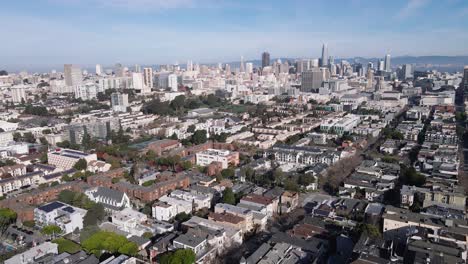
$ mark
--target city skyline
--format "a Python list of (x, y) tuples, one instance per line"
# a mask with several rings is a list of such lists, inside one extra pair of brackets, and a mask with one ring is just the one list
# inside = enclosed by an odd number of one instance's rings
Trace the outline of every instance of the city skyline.
[[(68, 63), (87, 65), (97, 64), (112, 65), (117, 61), (127, 65), (138, 63), (143, 65), (181, 62), (189, 59), (202, 63), (212, 63), (238, 60), (241, 54), (246, 60), (257, 59), (262, 51), (268, 50), (273, 57), (320, 57), (322, 43), (328, 43), (328, 53), (336, 58), (356, 57), (381, 57), (388, 53), (397, 56), (445, 55), (454, 56), (468, 55), (468, 48), (465, 44), (468, 40), (467, 23), (468, 5), (463, 1), (452, 0), (445, 3), (425, 0), (395, 1), (388, 3), (364, 3), (360, 1), (344, 1), (337, 5), (332, 6), (323, 1), (314, 2), (294, 1), (288, 4), (275, 2), (268, 6), (261, 3), (198, 1), (194, 0), (156, 1), (143, 0), (133, 1), (120, 0), (106, 1), (93, 0), (61, 2), (51, 1), (25, 1), (3, 3), (0, 19), (9, 27), (10, 37), (8, 42), (2, 43), (3, 48), (1, 53), (3, 68), (24, 68), (51, 67)], [(328, 16), (333, 13), (333, 20)]]

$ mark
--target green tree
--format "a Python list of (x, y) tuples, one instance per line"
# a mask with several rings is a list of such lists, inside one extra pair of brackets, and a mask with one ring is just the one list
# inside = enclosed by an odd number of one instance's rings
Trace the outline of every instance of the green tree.
[(78, 160), (73, 167), (75, 169), (79, 171), (84, 170), (86, 170), (87, 166), (87, 161), (84, 159), (82, 158)]
[(234, 178), (235, 174), (235, 170), (232, 168), (226, 168), (221, 171), (221, 174), (223, 178), (228, 179), (228, 178), (230, 179)]
[(231, 204), (234, 205), (236, 201), (235, 196), (231, 188), (228, 187), (224, 189), (223, 194), (223, 198), (222, 196), (223, 203)]
[(162, 264), (191, 264), (195, 263), (196, 257), (195, 253), (190, 249), (177, 249), (176, 251), (172, 252), (168, 252), (161, 255), (159, 262)]
[(94, 226), (98, 224), (98, 222), (103, 221), (105, 218), (105, 210), (102, 204), (96, 203), (94, 203), (88, 211), (83, 219), (83, 225), (86, 226)]
[(184, 222), (190, 219), (191, 217), (190, 215), (184, 212), (182, 212), (180, 213), (175, 216), (175, 220), (179, 222)]
[(61, 228), (55, 225), (47, 225), (41, 229), (41, 233), (45, 235), (56, 235), (61, 233), (62, 232)]
[(188, 126), (187, 131), (187, 132), (191, 133), (195, 132), (196, 128), (196, 126), (192, 124), (193, 125)]
[(284, 174), (281, 168), (276, 168), (273, 173), (273, 178), (275, 183), (278, 184), (282, 182), (283, 180)]
[(2, 226), (8, 225), (16, 221), (17, 215), (18, 214), (14, 211), (8, 208), (0, 208), (0, 226), (4, 227)]
[(207, 131), (205, 130), (196, 130), (192, 136), (191, 139), (192, 143), (197, 145), (200, 144), (206, 143), (207, 139)]

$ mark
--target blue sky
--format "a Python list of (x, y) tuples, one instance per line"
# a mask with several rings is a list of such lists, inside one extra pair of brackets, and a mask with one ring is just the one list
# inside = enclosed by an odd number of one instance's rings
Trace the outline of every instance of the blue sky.
[(287, 0), (239, 0), (235, 1), (219, 0), (17, 0), (2, 2), (0, 10), (0, 23), (4, 26), (0, 43), (0, 68), (30, 68), (61, 65), (65, 63), (114, 65), (117, 61), (126, 64), (158, 64), (179, 62), (184, 63), (189, 59), (199, 62), (223, 62), (237, 60), (242, 55), (247, 59), (258, 59), (262, 50), (268, 50), (273, 57), (319, 57), (322, 42), (328, 43), (330, 55), (337, 57), (361, 56), (366, 57), (382, 57), (386, 52), (395, 56), (408, 55), (468, 55), (468, 0)]

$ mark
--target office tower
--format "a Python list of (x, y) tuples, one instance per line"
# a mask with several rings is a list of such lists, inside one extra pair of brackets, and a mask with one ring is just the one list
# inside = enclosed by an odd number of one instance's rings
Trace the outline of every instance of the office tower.
[(363, 67), (361, 63), (356, 63), (354, 64), (353, 65), (353, 72), (357, 73), (357, 76), (362, 76), (363, 74)]
[(385, 69), (385, 65), (384, 60), (380, 59), (382, 60), (379, 60), (378, 65), (378, 71), (384, 71)]
[(337, 73), (337, 66), (335, 64), (331, 63), (330, 64), (330, 68), (329, 66), (330, 70), (330, 74), (333, 76), (335, 76)]
[(269, 66), (270, 66), (270, 54), (267, 52), (263, 52), (262, 55), (262, 68)]
[(319, 59), (311, 59), (310, 63), (310, 67), (309, 71), (311, 68), (318, 68), (319, 66)]
[(149, 88), (153, 88), (153, 69), (151, 68), (144, 68), (143, 70), (144, 80), (144, 84)]
[(318, 68), (312, 68), (311, 70), (303, 72), (301, 78), (302, 82), (301, 85), (301, 91), (304, 92), (316, 92), (322, 85), (324, 73)]
[(243, 58), (243, 56), (241, 56), (240, 65), (240, 70), (241, 74), (243, 72), (245, 72), (245, 68)]
[(404, 80), (408, 79), (413, 78), (413, 65), (409, 64), (404, 64), (401, 69), (399, 79)]
[(81, 70), (79, 66), (72, 64), (65, 64), (64, 67), (64, 72), (65, 84), (68, 86), (74, 86), (79, 85), (82, 83), (83, 79)]
[(96, 64), (95, 69), (96, 75), (101, 76), (103, 72), (102, 65), (98, 64)]
[(135, 66), (135, 72), (140, 73), (141, 71), (141, 66), (137, 64)]
[(193, 63), (190, 59), (188, 62), (187, 60), (187, 71), (193, 71)]
[(145, 85), (144, 86), (143, 75), (142, 73), (132, 73), (133, 88), (137, 90), (143, 90)]
[(374, 69), (374, 64), (372, 62), (368, 62), (367, 68), (370, 69), (368, 68), (373, 69)]
[(373, 86), (373, 82), (374, 76), (373, 72), (372, 67), (368, 67), (367, 72), (367, 77), (366, 75), (367, 81), (367, 83), (366, 88), (371, 89)]
[(286, 62), (279, 64), (279, 72), (282, 73), (289, 73), (289, 65), (288, 61), (284, 61)]
[(116, 92), (111, 94), (111, 102), (113, 111), (120, 112), (126, 112), (129, 105), (128, 100), (128, 94), (124, 94)]
[(253, 63), (247, 62), (249, 63), (244, 64), (246, 65), (246, 72), (250, 74), (253, 73)]
[(391, 72), (391, 60), (390, 62), (391, 57), (388, 53), (385, 57), (384, 70), (387, 72)]
[(23, 85), (15, 85), (17, 86), (13, 86), (9, 89), (11, 89), (12, 100), (15, 104), (16, 103), (26, 102), (26, 87)]
[(124, 67), (121, 65), (123, 64), (117, 63), (114, 68), (114, 73), (116, 77), (123, 77), (124, 75)]
[(304, 66), (304, 62), (303, 60), (299, 60), (297, 61), (296, 62), (296, 73), (301, 73), (303, 72), (305, 67)]
[(221, 71), (222, 69), (222, 63), (218, 63), (217, 68), (217, 69)]
[(329, 60), (328, 53), (328, 49), (327, 44), (323, 44), (322, 49), (321, 66), (324, 67), (328, 66), (329, 65), (328, 58)]
[(332, 65), (330, 64), (335, 64), (334, 59), (335, 59), (334, 56), (329, 56), (329, 64)]
[(169, 74), (168, 77), (168, 86), (171, 90), (172, 91), (178, 91), (178, 86), (177, 75), (175, 74)]
[(226, 74), (229, 74), (230, 76), (231, 72), (231, 68), (229, 64), (226, 64), (225, 66), (225, 70)]

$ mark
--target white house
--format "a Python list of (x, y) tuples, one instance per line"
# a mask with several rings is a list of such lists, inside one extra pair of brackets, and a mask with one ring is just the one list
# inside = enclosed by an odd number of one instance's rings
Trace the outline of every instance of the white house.
[(184, 212), (188, 214), (192, 213), (192, 202), (187, 201), (174, 197), (170, 197), (165, 195), (159, 198), (159, 202), (158, 202), (153, 205), (152, 212), (154, 218), (161, 221), (167, 221), (171, 219), (180, 213)]
[(68, 234), (72, 232), (76, 229), (82, 230), (83, 226), (83, 219), (87, 212), (87, 210), (71, 206), (67, 204), (59, 202), (53, 202), (34, 209), (34, 218), (36, 225), (40, 226), (55, 225), (59, 226), (62, 229), (63, 233)]

